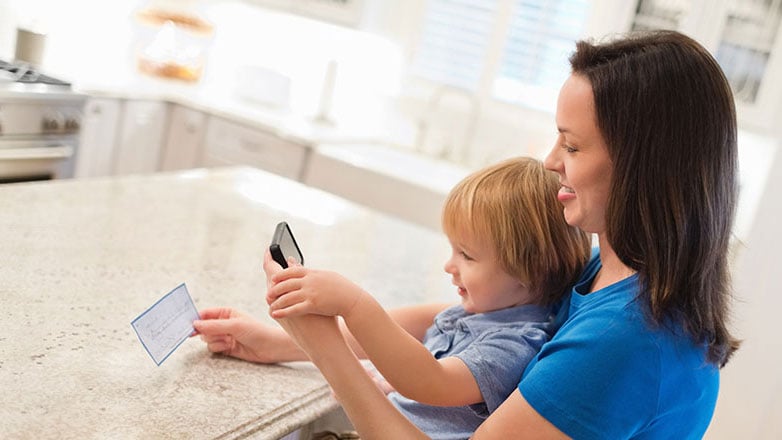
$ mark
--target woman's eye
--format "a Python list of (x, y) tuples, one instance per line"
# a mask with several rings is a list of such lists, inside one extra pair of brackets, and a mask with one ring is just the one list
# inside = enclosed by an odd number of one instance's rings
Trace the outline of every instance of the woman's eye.
[(573, 153), (578, 151), (578, 149), (574, 146), (570, 144), (569, 145), (565, 136), (562, 132), (558, 132), (557, 142), (562, 149), (568, 153)]

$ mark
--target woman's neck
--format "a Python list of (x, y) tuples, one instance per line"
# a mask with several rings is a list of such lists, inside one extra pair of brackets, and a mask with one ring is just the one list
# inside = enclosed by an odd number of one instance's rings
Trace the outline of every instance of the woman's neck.
[(598, 234), (599, 250), (601, 264), (601, 268), (596, 275), (591, 286), (590, 293), (608, 286), (628, 277), (635, 274), (635, 271), (621, 262), (610, 244), (604, 234)]

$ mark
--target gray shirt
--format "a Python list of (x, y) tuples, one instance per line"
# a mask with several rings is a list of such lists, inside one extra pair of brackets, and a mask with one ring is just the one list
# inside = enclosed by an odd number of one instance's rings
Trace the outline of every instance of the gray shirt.
[(389, 393), (389, 398), (406, 417), (433, 439), (468, 439), (481, 423), (515, 390), (527, 364), (550, 338), (553, 331), (550, 321), (550, 309), (534, 305), (525, 305), (486, 313), (467, 314), (461, 306), (454, 306), (438, 314), (424, 337), (424, 344), (437, 359), (454, 356), (462, 360), (468, 367), (475, 378), (485, 402), (467, 406), (455, 407), (440, 407), (423, 404), (406, 398), (396, 392)]

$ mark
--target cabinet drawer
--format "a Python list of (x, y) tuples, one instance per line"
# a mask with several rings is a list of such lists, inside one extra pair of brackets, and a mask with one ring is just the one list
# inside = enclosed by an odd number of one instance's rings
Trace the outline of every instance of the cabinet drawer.
[(301, 176), (309, 148), (306, 146), (285, 141), (269, 133), (219, 118), (211, 117), (209, 122), (205, 139), (205, 165), (227, 164), (248, 165), (263, 169), (292, 179), (299, 180)]
[(168, 124), (168, 103), (159, 101), (129, 100), (124, 103), (120, 124), (120, 131), (114, 159), (114, 173), (120, 175), (153, 173), (159, 170), (159, 165), (165, 130)]
[(177, 105), (172, 108), (170, 125), (166, 142), (161, 161), (161, 170), (167, 171), (192, 168), (201, 166), (203, 141), (206, 130), (207, 116), (204, 112)]
[(108, 98), (91, 98), (86, 102), (83, 118), (75, 173), (77, 177), (89, 177), (108, 176), (113, 173), (113, 164), (117, 134), (119, 129), (122, 103), (120, 100)]

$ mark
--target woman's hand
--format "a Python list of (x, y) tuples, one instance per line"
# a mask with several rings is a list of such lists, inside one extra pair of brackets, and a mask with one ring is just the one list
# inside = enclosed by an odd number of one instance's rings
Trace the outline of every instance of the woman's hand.
[(212, 308), (201, 310), (199, 314), (201, 319), (193, 323), (196, 332), (207, 345), (208, 350), (214, 353), (218, 353), (257, 363), (271, 363), (301, 360), (307, 360), (306, 356), (282, 329), (262, 323), (250, 316), (228, 307), (222, 308)]

